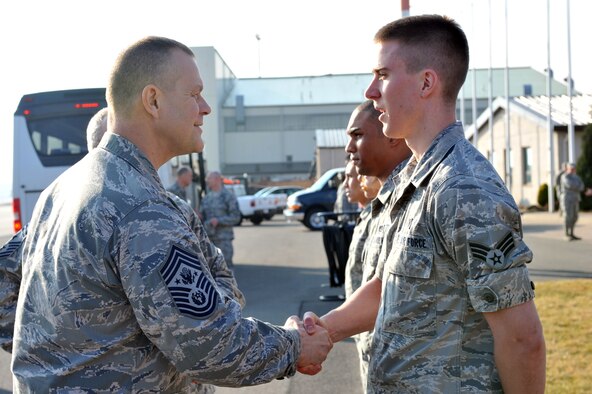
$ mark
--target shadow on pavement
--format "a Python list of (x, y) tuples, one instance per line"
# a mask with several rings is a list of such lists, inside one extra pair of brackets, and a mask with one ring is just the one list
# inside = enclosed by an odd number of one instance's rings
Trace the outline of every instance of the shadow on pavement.
[(561, 224), (553, 225), (555, 224), (523, 224), (523, 232), (526, 233), (535, 233), (553, 231), (562, 231), (563, 229), (563, 225)]
[[(241, 263), (234, 266), (234, 271), (239, 287), (244, 294), (247, 300), (243, 315), (250, 316), (277, 324), (283, 324), (290, 315), (299, 314), (303, 304), (310, 304), (313, 311), (325, 314), (324, 309), (319, 309), (324, 303), (317, 300), (321, 294), (343, 294), (342, 288), (333, 288), (325, 286), (328, 282), (328, 268), (279, 267), (281, 266), (248, 264)], [(331, 306), (327, 311), (340, 304), (328, 301)]]

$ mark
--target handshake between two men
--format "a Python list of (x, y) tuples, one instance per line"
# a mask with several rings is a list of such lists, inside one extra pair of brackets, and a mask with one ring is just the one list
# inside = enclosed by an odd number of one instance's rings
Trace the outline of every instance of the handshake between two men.
[(301, 320), (296, 316), (289, 316), (283, 328), (299, 330), (301, 341), (301, 353), (297, 365), (298, 372), (310, 375), (314, 375), (321, 371), (323, 363), (332, 347), (334, 342), (338, 342), (353, 335), (373, 330), (380, 302), (381, 282), (378, 278), (374, 278), (368, 282), (351, 295), (343, 304), (319, 318), (314, 312), (306, 312)]
[(322, 365), (333, 346), (333, 342), (327, 327), (321, 319), (311, 312), (306, 312), (302, 320), (296, 315), (290, 316), (286, 321), (284, 328), (289, 329), (294, 329), (299, 332), (301, 341), (301, 351), (297, 365), (297, 371), (303, 374), (311, 375), (315, 375), (322, 370)]

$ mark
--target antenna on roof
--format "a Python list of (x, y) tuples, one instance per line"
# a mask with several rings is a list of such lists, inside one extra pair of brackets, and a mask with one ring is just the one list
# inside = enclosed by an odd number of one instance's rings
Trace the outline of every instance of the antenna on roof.
[(261, 78), (261, 49), (260, 42), (261, 38), (259, 34), (256, 34), (255, 37), (258, 43), (258, 77)]

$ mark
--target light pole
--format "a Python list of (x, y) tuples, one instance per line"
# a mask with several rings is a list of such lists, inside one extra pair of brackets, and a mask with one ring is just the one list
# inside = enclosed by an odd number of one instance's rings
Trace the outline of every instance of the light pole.
[(575, 138), (573, 116), (572, 98), (573, 94), (573, 82), (571, 70), (571, 49), (570, 6), (570, 0), (567, 0), (567, 33), (568, 65), (568, 73), (567, 82), (568, 86), (569, 106), (569, 116), (568, 139), (568, 161), (575, 164)]
[(552, 95), (552, 86), (553, 72), (551, 68), (551, 39), (550, 22), (551, 18), (550, 13), (550, 0), (547, 0), (547, 69), (545, 70), (547, 73), (547, 86), (548, 108), (547, 124), (548, 130), (549, 156), (548, 205), (549, 212), (553, 212), (555, 208), (555, 197), (554, 193), (555, 185), (554, 140), (554, 130), (552, 116), (552, 103), (551, 99)]

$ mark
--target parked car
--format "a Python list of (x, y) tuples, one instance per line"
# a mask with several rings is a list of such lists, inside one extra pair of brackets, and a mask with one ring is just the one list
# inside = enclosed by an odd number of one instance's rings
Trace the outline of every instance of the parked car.
[(326, 224), (326, 217), (318, 214), (325, 212), (332, 212), (337, 193), (337, 189), (339, 182), (338, 178), (344, 174), (346, 168), (334, 168), (326, 172), (312, 185), (309, 188), (296, 192), (288, 197), (286, 209), (282, 212), (288, 220), (299, 220), (307, 227), (312, 230), (320, 230)]
[(263, 220), (271, 220), (275, 214), (281, 214), (286, 206), (288, 196), (297, 191), (302, 190), (302, 187), (296, 186), (270, 186), (262, 189), (251, 195), (246, 195), (237, 197), (239, 204), (239, 208), (241, 212), (242, 219), (250, 220), (253, 224), (257, 225), (261, 224)]

